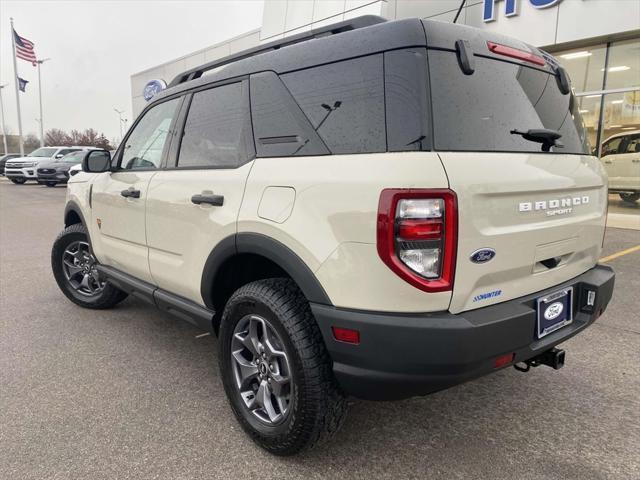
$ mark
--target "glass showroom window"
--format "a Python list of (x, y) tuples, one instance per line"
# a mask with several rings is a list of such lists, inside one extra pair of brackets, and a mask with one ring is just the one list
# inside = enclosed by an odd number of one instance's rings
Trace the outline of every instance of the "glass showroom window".
[(605, 87), (606, 90), (625, 88), (640, 88), (640, 38), (634, 40), (611, 43), (609, 51), (609, 59), (607, 69), (607, 75)]
[(598, 130), (602, 96), (601, 94), (591, 94), (593, 95), (577, 96), (576, 99), (578, 103), (579, 110), (585, 124), (585, 128), (587, 132), (589, 143), (593, 149), (592, 153), (597, 155)]
[(562, 65), (567, 71), (572, 81), (572, 85), (576, 92), (585, 92), (602, 90), (603, 86), (604, 72), (606, 53), (606, 43), (592, 47), (580, 48), (562, 52), (558, 52), (554, 54)]
[(590, 142), (594, 149), (594, 154), (598, 155), (603, 142), (613, 135), (640, 129), (640, 38), (557, 52), (553, 53), (569, 73), (576, 94), (580, 112), (584, 120)]
[[(603, 144), (609, 138), (614, 135), (640, 130), (640, 90), (626, 92), (607, 94), (604, 97), (603, 132), (601, 137)], [(635, 144), (633, 144), (634, 152), (619, 152), (622, 153), (636, 153)]]

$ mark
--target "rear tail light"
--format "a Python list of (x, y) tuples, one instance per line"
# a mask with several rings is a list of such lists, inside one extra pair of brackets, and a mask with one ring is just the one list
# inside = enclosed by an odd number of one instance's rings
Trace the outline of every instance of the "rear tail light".
[(455, 193), (447, 189), (426, 190), (410, 189), (385, 189), (381, 194), (379, 202), (377, 229), (377, 248), (380, 257), (387, 266), (404, 280), (423, 291), (434, 292), (448, 291), (452, 289), (455, 265), (457, 240), (457, 203)]
[(513, 58), (535, 64), (536, 65), (543, 66), (546, 64), (546, 60), (542, 57), (533, 53), (488, 41), (487, 44), (489, 50), (493, 53)]

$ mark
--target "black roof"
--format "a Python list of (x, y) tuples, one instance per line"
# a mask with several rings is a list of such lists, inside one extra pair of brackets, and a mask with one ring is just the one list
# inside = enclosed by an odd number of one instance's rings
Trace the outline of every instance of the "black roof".
[[(182, 73), (171, 82), (168, 88), (155, 97), (151, 103), (183, 91), (212, 83), (265, 71), (273, 71), (279, 74), (391, 50), (412, 47), (428, 47), (455, 51), (455, 42), (459, 39), (467, 40), (473, 54), (505, 61), (514, 61), (495, 55), (487, 49), (487, 40), (544, 56), (553, 64), (553, 58), (534, 47), (515, 39), (476, 28), (452, 23), (414, 18), (392, 21), (369, 15), (323, 27), (252, 48), (208, 63)], [(553, 65), (547, 65), (543, 68), (553, 73)]]
[[(426, 45), (424, 29), (420, 19), (410, 19), (386, 22), (382, 17), (366, 16), (343, 22), (276, 42), (259, 46), (209, 63), (180, 74), (170, 83), (168, 88), (156, 97), (160, 99), (178, 92), (206, 84), (263, 71), (273, 71), (279, 74), (394, 49)], [(221, 70), (210, 72), (221, 66), (225, 66)]]

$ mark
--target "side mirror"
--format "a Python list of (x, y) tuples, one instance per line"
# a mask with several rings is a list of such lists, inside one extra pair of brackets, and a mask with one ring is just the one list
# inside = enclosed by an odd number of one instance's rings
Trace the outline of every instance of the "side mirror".
[(65, 155), (61, 154), (58, 154), (54, 156), (56, 157), (54, 158), (58, 159), (63, 157)]
[(93, 150), (86, 153), (82, 161), (82, 169), (84, 172), (95, 173), (102, 173), (110, 170), (111, 164), (111, 156), (109, 152), (105, 150)]

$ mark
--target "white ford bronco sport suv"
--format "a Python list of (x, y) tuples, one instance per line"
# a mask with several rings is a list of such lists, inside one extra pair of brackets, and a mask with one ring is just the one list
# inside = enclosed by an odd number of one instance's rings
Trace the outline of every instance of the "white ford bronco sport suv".
[(232, 409), (241, 425), (258, 444), (274, 454), (291, 455), (335, 433), (346, 415), (345, 394), (367, 399), (399, 399), (438, 391), (512, 365), (524, 370), (537, 365), (562, 366), (565, 352), (554, 347), (586, 328), (602, 314), (612, 296), (614, 272), (598, 263), (605, 230), (607, 186), (600, 160), (591, 155), (567, 75), (551, 56), (519, 41), (467, 27), (417, 19), (385, 22), (377, 17), (362, 17), (249, 50), (185, 72), (143, 110), (113, 157), (106, 151), (89, 151), (83, 160), (83, 172), (70, 178), (64, 228), (52, 247), (52, 268), (61, 290), (74, 303), (89, 308), (109, 308), (131, 294), (218, 335), (221, 376)]

